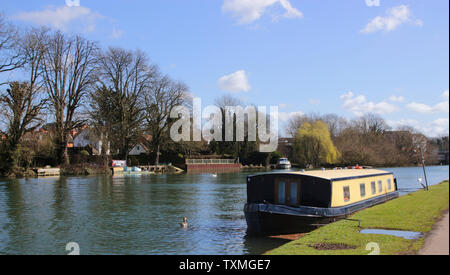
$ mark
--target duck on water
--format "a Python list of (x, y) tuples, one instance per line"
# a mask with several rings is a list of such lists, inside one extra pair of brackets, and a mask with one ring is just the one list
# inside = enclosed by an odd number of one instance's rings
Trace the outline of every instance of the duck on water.
[(299, 233), (309, 232), (318, 226), (327, 224), (346, 217), (360, 210), (397, 198), (399, 194), (397, 186), (397, 182), (392, 173), (380, 170), (370, 169), (347, 169), (343, 170), (330, 170), (299, 172), (271, 173), (251, 176), (247, 180), (247, 203), (244, 210), (247, 223), (247, 235), (261, 235)]
[(183, 221), (181, 224), (180, 222), (180, 226), (185, 229), (189, 228), (188, 227), (188, 222), (186, 221), (188, 221), (186, 217), (185, 218), (184, 216)]

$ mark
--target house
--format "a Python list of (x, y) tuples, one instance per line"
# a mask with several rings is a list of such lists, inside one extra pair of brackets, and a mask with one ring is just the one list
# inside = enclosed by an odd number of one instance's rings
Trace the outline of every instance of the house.
[[(93, 152), (93, 155), (102, 155), (103, 145), (103, 135), (102, 133), (99, 137), (93, 130), (86, 128), (85, 129), (78, 133), (77, 134), (73, 139), (73, 147), (76, 148), (82, 148), (91, 147)], [(106, 152), (105, 153), (106, 155), (110, 155), (110, 145), (108, 142), (108, 148)]]
[(141, 142), (140, 142), (133, 147), (129, 154), (131, 156), (138, 156), (142, 154), (147, 154), (151, 152), (151, 150), (144, 144), (148, 144), (151, 141), (152, 137), (151, 135), (145, 135), (141, 138)]
[(134, 146), (132, 150), (130, 151), (129, 155), (132, 156), (138, 156), (142, 154), (146, 154), (150, 153), (150, 151), (146, 146), (141, 143), (138, 143), (138, 144)]

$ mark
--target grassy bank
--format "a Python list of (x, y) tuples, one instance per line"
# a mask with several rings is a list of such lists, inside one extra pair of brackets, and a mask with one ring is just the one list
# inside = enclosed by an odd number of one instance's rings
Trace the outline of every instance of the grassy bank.
[[(426, 234), (430, 232), (434, 224), (442, 217), (443, 213), (449, 206), (449, 182), (447, 181), (438, 185), (432, 186), (428, 192), (422, 190), (360, 212), (350, 218), (361, 220), (361, 228), (358, 227), (358, 222), (343, 220), (320, 228), (299, 239), (267, 253), (269, 255), (342, 255), (347, 254), (366, 255), (370, 253), (365, 247), (373, 241), (379, 245), (381, 254), (387, 255), (404, 254), (416, 254), (423, 245)], [(425, 233), (423, 237), (417, 240), (412, 240), (386, 235), (364, 234), (358, 232), (363, 229), (383, 229), (413, 231)]]

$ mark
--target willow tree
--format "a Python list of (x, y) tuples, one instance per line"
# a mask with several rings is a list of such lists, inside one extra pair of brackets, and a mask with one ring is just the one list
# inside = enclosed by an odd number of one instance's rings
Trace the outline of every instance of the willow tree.
[(333, 164), (337, 163), (340, 157), (340, 153), (334, 145), (327, 125), (321, 121), (317, 121), (313, 123), (305, 122), (298, 131), (294, 143), (294, 159), (298, 162), (305, 165), (311, 164), (316, 167), (322, 164)]
[(47, 43), (48, 47), (45, 56), (43, 64), (43, 77), (50, 105), (54, 115), (55, 119), (56, 142), (58, 147), (59, 162), (66, 165), (70, 163), (67, 148), (69, 135), (71, 131), (82, 126), (86, 122), (77, 114), (89, 89), (94, 82), (97, 57), (97, 44), (80, 36), (69, 36), (57, 31), (49, 36)]

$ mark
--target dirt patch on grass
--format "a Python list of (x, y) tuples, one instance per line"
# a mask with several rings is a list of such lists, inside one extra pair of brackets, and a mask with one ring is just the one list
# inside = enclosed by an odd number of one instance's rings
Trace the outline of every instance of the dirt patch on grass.
[(317, 250), (346, 250), (355, 249), (358, 247), (345, 244), (341, 244), (323, 243), (316, 243), (318, 244), (310, 245), (308, 246), (311, 247)]
[(304, 233), (298, 234), (281, 235), (274, 236), (270, 236), (270, 238), (277, 239), (287, 240), (294, 241), (299, 239), (305, 235), (307, 235)]

